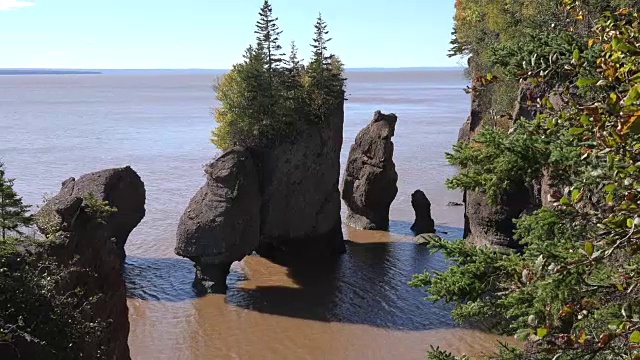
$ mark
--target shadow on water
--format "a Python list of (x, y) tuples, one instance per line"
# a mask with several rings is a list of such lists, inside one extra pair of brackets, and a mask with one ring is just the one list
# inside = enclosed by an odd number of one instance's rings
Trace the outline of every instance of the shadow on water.
[[(259, 279), (253, 279), (257, 285), (250, 287), (242, 287), (247, 279), (241, 266), (233, 266), (227, 281), (229, 288), (226, 297), (226, 303), (231, 306), (262, 313), (315, 321), (360, 324), (395, 330), (420, 331), (456, 327), (450, 316), (451, 306), (425, 301), (425, 290), (411, 288), (408, 284), (413, 274), (421, 273), (425, 270), (444, 270), (448, 262), (439, 254), (431, 254), (429, 250), (410, 241), (398, 242), (381, 241), (371, 242), (359, 240), (370, 235), (377, 240), (380, 235), (369, 232), (350, 232), (349, 237), (358, 241), (346, 241), (347, 253), (330, 263), (294, 265), (285, 271), (289, 280), (276, 285), (260, 285)], [(192, 300), (198, 297), (191, 286), (195, 270), (190, 261), (182, 259), (151, 259), (134, 257), (127, 259), (125, 274), (129, 297), (139, 299), (171, 302)], [(458, 238), (462, 230), (457, 228), (440, 228), (454, 238)], [(392, 228), (397, 229), (404, 228), (404, 224), (396, 222)]]

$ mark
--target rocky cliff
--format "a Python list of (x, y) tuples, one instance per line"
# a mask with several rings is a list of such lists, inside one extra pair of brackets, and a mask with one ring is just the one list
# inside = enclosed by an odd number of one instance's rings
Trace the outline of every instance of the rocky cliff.
[[(520, 184), (519, 188), (502, 197), (497, 205), (493, 205), (489, 203), (485, 194), (479, 192), (465, 191), (463, 197), (465, 208), (464, 221), (464, 237), (474, 244), (518, 248), (519, 244), (512, 238), (515, 227), (513, 220), (518, 218), (525, 212), (534, 210), (547, 203), (547, 197), (553, 190), (552, 186), (553, 182), (547, 173), (542, 178), (531, 184)], [(550, 89), (522, 84), (518, 90), (517, 99), (514, 103), (512, 112), (498, 119), (492, 119), (491, 110), (491, 98), (493, 94), (490, 86), (482, 88), (472, 93), (471, 100), (471, 114), (460, 129), (458, 141), (469, 142), (482, 127), (489, 127), (498, 126), (509, 130), (520, 118), (531, 119), (536, 117), (539, 111), (538, 101), (551, 91)], [(549, 97), (553, 106), (557, 107), (562, 106), (561, 101), (556, 95)], [(480, 88), (476, 84), (471, 88)]]
[(342, 198), (347, 206), (348, 212), (345, 220), (347, 224), (358, 229), (379, 230), (387, 230), (389, 226), (389, 209), (398, 192), (397, 183), (398, 177), (393, 160), (394, 145), (391, 139), (394, 135), (397, 118), (394, 114), (385, 115), (378, 111), (374, 115), (373, 120), (356, 135), (355, 143), (351, 146), (343, 180)]

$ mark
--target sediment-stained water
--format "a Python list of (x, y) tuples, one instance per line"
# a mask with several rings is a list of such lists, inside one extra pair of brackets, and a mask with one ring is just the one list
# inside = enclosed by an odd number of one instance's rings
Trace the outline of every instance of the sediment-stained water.
[(95, 75), (0, 76), (0, 158), (6, 165), (9, 177), (17, 177), (16, 188), (32, 205), (40, 203), (43, 194), (57, 192), (63, 179), (108, 167), (130, 165), (141, 175), (147, 190), (147, 216), (129, 238), (125, 271), (131, 327), (129, 342), (133, 359), (422, 359), (431, 344), (475, 356), (495, 348), (497, 338), (479, 331), (454, 326), (448, 305), (424, 302), (425, 292), (406, 286), (412, 275), (426, 270), (444, 269), (447, 265), (443, 257), (413, 243), (409, 228), (413, 217), (409, 194), (421, 188), (432, 201), (432, 212), (442, 236), (453, 239), (461, 236), (462, 208), (446, 206), (449, 201), (461, 201), (461, 194), (445, 189), (444, 180), (456, 171), (445, 162), (444, 154), (456, 140), (458, 131), (469, 110), (469, 99), (462, 89), (467, 85), (461, 70), (349, 72), (342, 164), (358, 131), (369, 122), (375, 110), (396, 113), (399, 118), (394, 139), (396, 168), (399, 174), (399, 192), (391, 210), (391, 232), (359, 231), (344, 227), (348, 252), (330, 264), (309, 264), (287, 269), (254, 255), (232, 266), (228, 294), (198, 297), (190, 286), (195, 272), (190, 261), (173, 255), (177, 222), (191, 197), (204, 182), (202, 165), (219, 152), (208, 141), (214, 122), (210, 114), (215, 101), (211, 85), (216, 73), (163, 73), (117, 72)]

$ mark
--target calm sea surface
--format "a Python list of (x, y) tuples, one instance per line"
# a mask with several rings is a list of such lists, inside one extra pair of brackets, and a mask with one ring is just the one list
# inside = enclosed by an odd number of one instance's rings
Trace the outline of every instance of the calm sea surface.
[(457, 138), (458, 129), (469, 112), (469, 97), (461, 90), (467, 85), (461, 70), (349, 72), (342, 164), (358, 131), (369, 122), (375, 110), (396, 113), (399, 118), (394, 139), (396, 168), (399, 174), (399, 192), (391, 209), (391, 232), (359, 231), (345, 227), (348, 251), (341, 259), (327, 266), (286, 269), (255, 256), (234, 264), (229, 280), (229, 294), (197, 297), (190, 286), (195, 272), (191, 262), (173, 255), (176, 226), (185, 206), (204, 181), (202, 166), (220, 152), (208, 141), (214, 122), (210, 114), (216, 103), (211, 86), (216, 73), (110, 73), (99, 75), (0, 76), (0, 159), (5, 162), (9, 176), (17, 178), (16, 188), (28, 203), (40, 205), (43, 194), (56, 194), (63, 179), (106, 168), (130, 165), (141, 175), (147, 190), (147, 216), (128, 238), (125, 274), (129, 293), (130, 345), (133, 359), (422, 359), (430, 345), (476, 356), (495, 347), (497, 338), (477, 331), (455, 327), (446, 305), (424, 302), (425, 292), (406, 286), (413, 273), (447, 267), (443, 258), (413, 244), (409, 228), (414, 217), (409, 196), (416, 188), (425, 191), (433, 204), (432, 211), (443, 237), (456, 238), (462, 235), (463, 208), (445, 206), (450, 201), (461, 201), (461, 194), (445, 189), (444, 180), (455, 172), (443, 157)]

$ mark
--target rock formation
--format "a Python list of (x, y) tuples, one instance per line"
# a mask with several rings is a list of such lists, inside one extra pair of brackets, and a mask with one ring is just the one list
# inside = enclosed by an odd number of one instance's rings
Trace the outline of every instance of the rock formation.
[(206, 183), (193, 197), (181, 218), (177, 232), (176, 254), (190, 259), (195, 263), (196, 271), (195, 286), (206, 292), (226, 292), (226, 278), (229, 272), (229, 268), (234, 261), (238, 261), (257, 248), (260, 236), (260, 212), (261, 200), (259, 179), (256, 166), (250, 153), (242, 148), (235, 148), (226, 152), (205, 168), (207, 179)]
[(415, 220), (411, 228), (411, 229), (416, 235), (428, 233), (435, 233), (435, 223), (431, 216), (431, 204), (424, 192), (420, 190), (416, 190), (411, 196), (411, 203), (415, 213)]
[(386, 115), (377, 110), (371, 123), (361, 130), (356, 137), (355, 142), (351, 147), (344, 175), (343, 183), (342, 198), (347, 206), (348, 211), (346, 223), (354, 228), (373, 230), (387, 230), (389, 226), (389, 208), (398, 192), (397, 183), (398, 178), (393, 160), (394, 145), (392, 141), (397, 120), (396, 115), (392, 114)]
[(207, 292), (222, 292), (226, 290), (225, 280), (232, 262), (240, 260), (254, 250), (262, 256), (281, 263), (310, 260), (328, 257), (345, 252), (345, 248), (341, 225), (339, 184), (340, 156), (344, 115), (342, 103), (323, 125), (309, 124), (303, 125), (295, 139), (263, 150), (235, 148), (227, 151), (206, 168), (207, 182), (193, 198), (181, 219), (177, 234), (176, 254), (190, 259), (196, 263), (196, 287)]
[[(46, 255), (52, 257), (62, 265), (68, 264), (76, 269), (85, 269), (76, 273), (69, 285), (69, 291), (79, 288), (89, 295), (97, 295), (97, 299), (91, 306), (93, 315), (108, 324), (98, 346), (104, 346), (106, 359), (129, 359), (129, 348), (127, 343), (129, 331), (128, 311), (126, 301), (125, 283), (122, 274), (124, 255), (124, 245), (130, 233), (145, 216), (145, 191), (143, 182), (135, 171), (128, 167), (100, 171), (84, 175), (77, 179), (71, 178), (63, 182), (61, 191), (46, 203), (36, 215), (36, 222), (41, 232), (54, 240), (46, 250)], [(100, 213), (100, 206), (103, 201), (110, 207), (116, 209), (111, 213)]]
[[(514, 225), (513, 220), (519, 217), (523, 212), (537, 208), (543, 203), (540, 192), (548, 191), (546, 185), (549, 181), (542, 180), (542, 184), (522, 184), (521, 188), (503, 197), (498, 205), (493, 205), (489, 203), (485, 194), (478, 192), (464, 191), (465, 216), (465, 238), (471, 242), (480, 245), (504, 246), (514, 248), (519, 246), (513, 238)], [(471, 141), (479, 129), (483, 126), (498, 126), (494, 124), (483, 124), (489, 114), (492, 94), (490, 90), (485, 90), (473, 93), (471, 101), (471, 114), (460, 130), (458, 141), (467, 142)], [(518, 97), (508, 121), (502, 125), (510, 128), (514, 122), (521, 118), (534, 118), (537, 114), (537, 100), (546, 93), (549, 89), (540, 89), (524, 83), (518, 91)], [(538, 191), (530, 191), (529, 188), (538, 188)], [(560, 104), (560, 100), (555, 99), (554, 103)]]
[(524, 191), (515, 191), (502, 199), (501, 203), (497, 205), (493, 205), (489, 203), (485, 194), (469, 191), (465, 192), (465, 219), (464, 238), (470, 242), (479, 245), (484, 245), (499, 246), (513, 248), (517, 248), (518, 244), (513, 240), (513, 234), (515, 227), (513, 220), (518, 218), (525, 211), (531, 207), (531, 200), (527, 189), (521, 189)]

